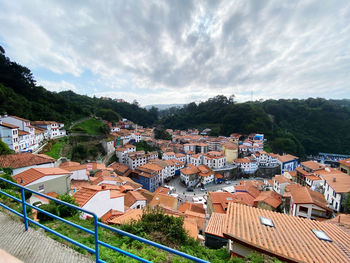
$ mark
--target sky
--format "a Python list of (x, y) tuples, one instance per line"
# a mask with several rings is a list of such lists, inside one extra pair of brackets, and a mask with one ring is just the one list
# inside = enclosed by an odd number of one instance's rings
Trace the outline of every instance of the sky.
[(136, 1), (98, 0), (22, 1), (0, 1), (0, 43), (9, 58), (31, 69), (38, 84), (52, 91), (72, 90), (77, 93), (90, 96), (120, 98), (130, 102), (136, 99), (142, 105), (199, 102), (220, 94), (228, 96), (234, 94), (236, 101), (243, 101), (265, 99), (322, 97), (339, 99), (350, 98), (350, 1), (313, 1), (305, 0), (299, 1), (229, 0), (225, 1), (157, 0)]

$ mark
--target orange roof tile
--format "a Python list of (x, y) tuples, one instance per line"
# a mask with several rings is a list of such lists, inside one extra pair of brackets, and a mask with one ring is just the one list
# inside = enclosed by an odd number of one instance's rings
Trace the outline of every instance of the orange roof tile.
[(296, 159), (298, 159), (298, 157), (288, 154), (284, 154), (286, 155), (278, 155), (278, 160), (282, 162), (282, 163), (292, 161)]
[(29, 169), (14, 176), (13, 175), (13, 179), (17, 181), (20, 184), (24, 186), (29, 184), (41, 178), (46, 176), (57, 175), (67, 175), (71, 174), (69, 171), (58, 168), (31, 168)]
[(278, 182), (280, 184), (288, 183), (292, 183), (291, 180), (290, 180), (285, 177), (281, 175), (276, 175), (274, 178), (274, 180)]
[(350, 167), (350, 158), (349, 158), (347, 159), (346, 159), (338, 161), (339, 163), (339, 164), (343, 165), (347, 167)]
[(195, 220), (191, 218), (185, 218), (183, 223), (183, 227), (185, 231), (186, 231), (188, 235), (196, 240), (198, 237), (198, 229), (197, 225), (196, 220)]
[(350, 176), (336, 169), (326, 167), (328, 168), (316, 172), (314, 173), (325, 179), (327, 183), (328, 184), (334, 189), (336, 193), (348, 193), (350, 190)]
[(259, 202), (263, 202), (269, 205), (274, 208), (276, 208), (281, 205), (282, 201), (282, 196), (274, 191), (262, 191), (258, 197), (254, 199), (254, 204)]
[(297, 204), (313, 204), (325, 209), (328, 209), (327, 203), (323, 194), (317, 192), (312, 190), (308, 187), (295, 187), (291, 189), (290, 188), (291, 197), (293, 198), (293, 202)]
[(80, 207), (82, 207), (99, 191), (90, 188), (84, 187), (80, 189), (80, 190), (73, 194), (75, 201)]
[(18, 126), (3, 122), (1, 122), (0, 126), (1, 126), (11, 129), (18, 129), (19, 127)]
[(198, 213), (205, 214), (205, 210), (203, 206), (203, 204), (198, 203), (184, 202), (178, 207), (178, 211), (184, 213), (188, 210), (191, 211)]
[(307, 161), (303, 162), (300, 164), (314, 171), (321, 170), (319, 169), (324, 169), (325, 167), (326, 166), (315, 161)]
[(131, 223), (133, 221), (139, 221), (141, 218), (143, 214), (143, 210), (139, 209), (129, 209), (122, 215), (112, 219), (113, 220), (108, 220), (108, 223), (111, 224), (118, 224), (118, 225)]
[(222, 213), (219, 213), (213, 212), (211, 216), (205, 231), (206, 234), (214, 235), (223, 238), (223, 231), (225, 228), (225, 223), (226, 215)]
[(140, 193), (136, 191), (130, 191), (126, 193), (124, 201), (126, 206), (131, 207), (135, 202), (140, 201), (146, 201), (147, 199)]
[(159, 186), (154, 192), (154, 194), (162, 193), (163, 194), (168, 194), (170, 190), (170, 189)]
[[(338, 262), (348, 262), (350, 258), (348, 251), (350, 251), (350, 235), (343, 231), (337, 225), (297, 217), (234, 203), (230, 203), (227, 212), (225, 222), (224, 236), (242, 245), (263, 253), (276, 257), (282, 261), (319, 263)], [(324, 232), (333, 242), (329, 242), (319, 239), (312, 230), (319, 230)], [(272, 228), (261, 223), (259, 217), (270, 218), (274, 225)]]
[(6, 155), (1, 155), (0, 158), (0, 167), (10, 167), (14, 169), (29, 166), (51, 163), (55, 162), (55, 159), (43, 154), (20, 153), (19, 153), (14, 154)]
[(159, 193), (155, 195), (149, 205), (153, 208), (158, 205), (160, 205), (171, 208), (176, 210), (178, 202), (176, 197), (166, 195)]

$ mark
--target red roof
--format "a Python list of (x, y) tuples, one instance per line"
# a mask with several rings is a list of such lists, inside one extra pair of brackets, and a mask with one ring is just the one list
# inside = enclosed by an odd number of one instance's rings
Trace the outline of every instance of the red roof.
[(47, 163), (51, 163), (55, 162), (55, 159), (43, 154), (22, 153), (18, 153), (16, 154), (4, 155), (0, 156), (0, 167), (10, 167), (14, 169), (29, 166), (38, 165)]
[(58, 168), (32, 168), (13, 176), (13, 179), (17, 181), (20, 184), (24, 186), (29, 184), (45, 176), (60, 175), (66, 175), (71, 174), (69, 171)]

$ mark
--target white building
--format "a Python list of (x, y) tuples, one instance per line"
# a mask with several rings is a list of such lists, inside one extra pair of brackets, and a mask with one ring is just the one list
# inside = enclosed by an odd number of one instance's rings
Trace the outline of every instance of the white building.
[(165, 160), (175, 159), (175, 153), (173, 152), (165, 152), (164, 154), (163, 152), (162, 159)]
[(197, 167), (193, 166), (189, 167), (187, 167), (180, 170), (180, 178), (181, 182), (185, 184), (187, 187), (191, 187), (198, 183), (199, 182), (198, 171), (199, 171)]
[(343, 210), (342, 205), (342, 201), (346, 198), (346, 194), (350, 192), (350, 176), (336, 169), (330, 168), (328, 167), (323, 170), (316, 171), (315, 174), (323, 179), (321, 185), (324, 191), (324, 195), (329, 206), (329, 207), (338, 212)]
[(203, 164), (203, 154), (195, 154), (190, 156), (190, 161), (189, 163), (193, 165), (198, 166)]
[(252, 158), (242, 158), (234, 160), (234, 162), (240, 169), (242, 173), (247, 174), (252, 174), (256, 172), (258, 168), (258, 165), (256, 160)]
[(285, 177), (281, 175), (276, 175), (273, 179), (273, 190), (279, 194), (282, 195), (284, 194), (286, 186), (292, 183), (290, 180)]
[(1, 141), (5, 143), (10, 149), (16, 151), (14, 152), (19, 152), (20, 150), (19, 145), (18, 130), (18, 126), (3, 122), (0, 118), (0, 137)]
[[(75, 193), (73, 196), (80, 207), (91, 212), (96, 213), (97, 217), (101, 217), (105, 214), (112, 209), (117, 211), (124, 212), (124, 196), (126, 195), (116, 190), (107, 190), (105, 186), (93, 186), (91, 187), (84, 187)], [(88, 214), (83, 213), (82, 218), (87, 218), (92, 217)]]
[(127, 162), (127, 164), (131, 169), (135, 169), (135, 168), (143, 165), (147, 163), (147, 155), (143, 152), (145, 151), (141, 151), (137, 152), (134, 152), (128, 153), (126, 158)]
[(33, 125), (47, 130), (47, 134), (48, 138), (46, 139), (54, 139), (66, 135), (66, 131), (64, 129), (64, 124), (55, 122), (56, 121), (33, 121), (32, 124)]
[(186, 155), (181, 153), (177, 153), (176, 155), (175, 153), (175, 159), (181, 162), (185, 163), (186, 161)]
[(203, 164), (208, 166), (209, 168), (214, 169), (218, 169), (222, 168), (226, 166), (226, 158), (223, 152), (213, 151), (211, 151), (209, 152), (203, 156)]

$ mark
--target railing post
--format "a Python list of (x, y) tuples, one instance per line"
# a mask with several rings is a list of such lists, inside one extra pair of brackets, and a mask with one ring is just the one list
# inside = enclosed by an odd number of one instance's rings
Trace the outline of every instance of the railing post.
[(27, 216), (25, 200), (25, 193), (24, 188), (21, 188), (21, 195), (22, 203), (23, 217), (24, 215), (23, 219), (24, 218), (25, 229), (27, 232), (28, 228), (28, 223)]
[(98, 229), (98, 219), (96, 215), (94, 215), (94, 230), (95, 234), (94, 232), (95, 242), (95, 252), (96, 262), (98, 263), (99, 261), (99, 246)]

